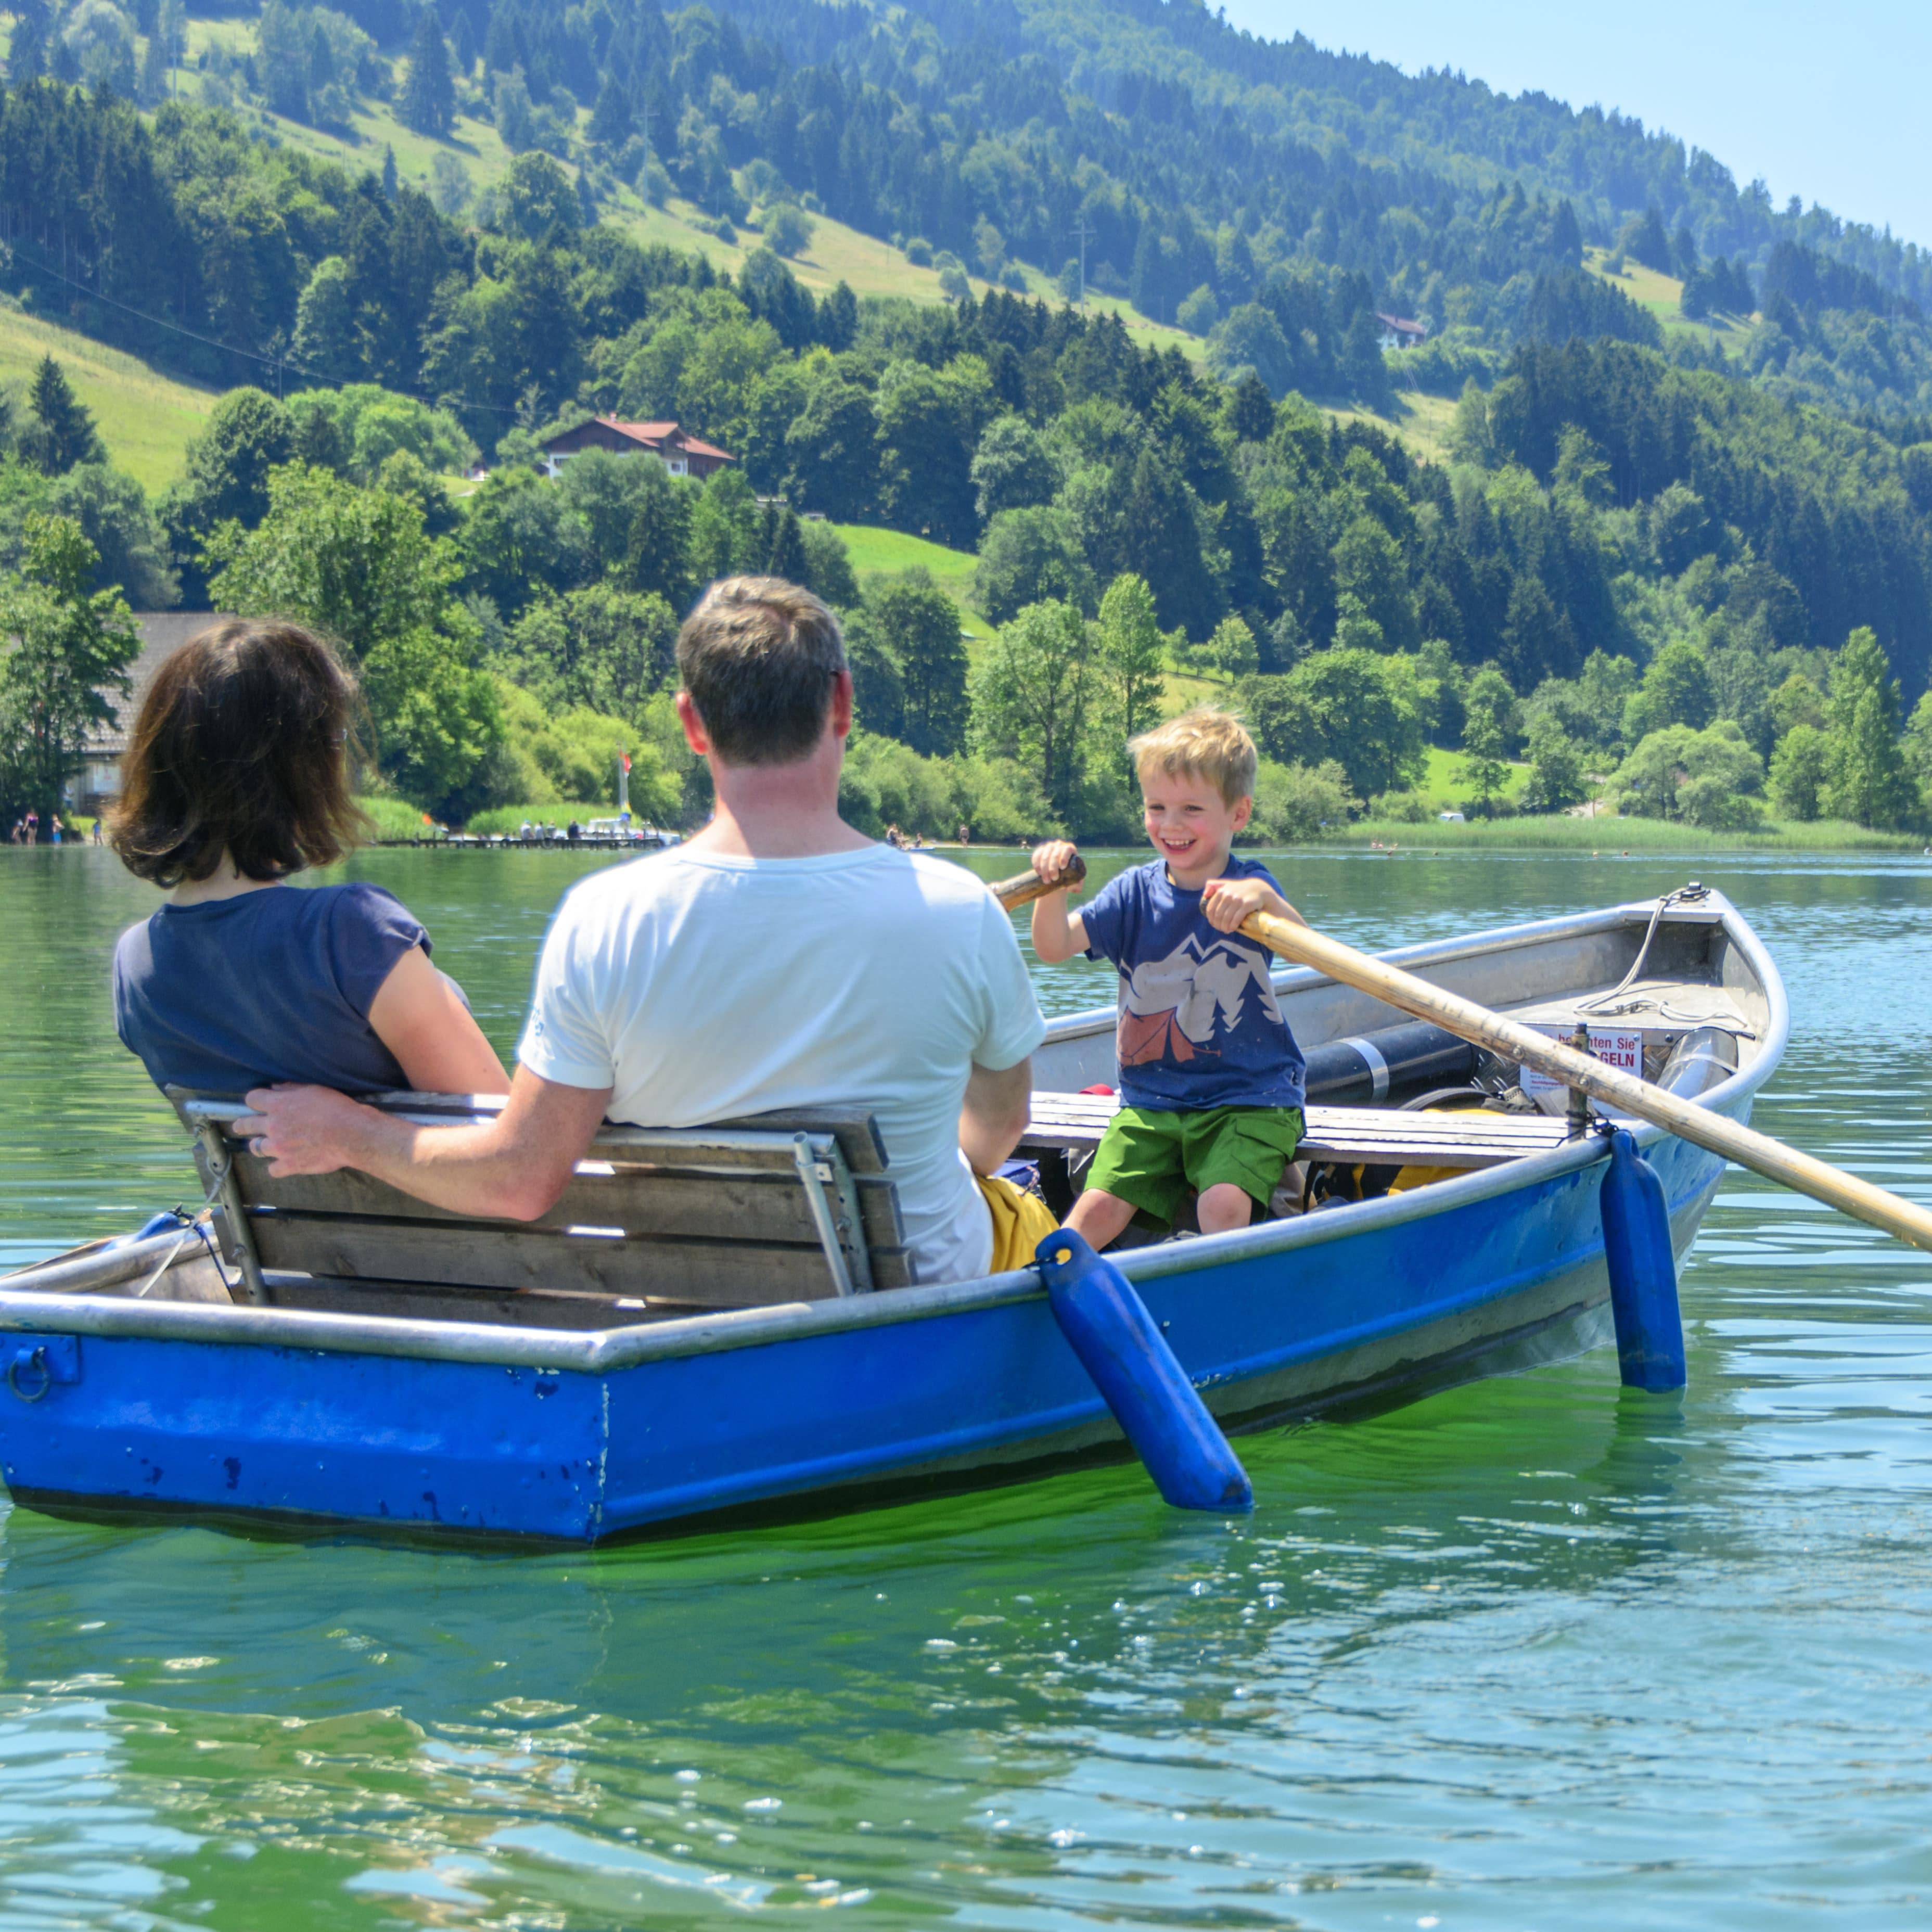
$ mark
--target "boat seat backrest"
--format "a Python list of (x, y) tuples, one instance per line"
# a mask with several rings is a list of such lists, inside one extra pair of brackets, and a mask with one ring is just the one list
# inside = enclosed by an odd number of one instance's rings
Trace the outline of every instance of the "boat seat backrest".
[[(301, 1274), (340, 1280), (581, 1295), (702, 1307), (748, 1307), (912, 1285), (914, 1276), (886, 1156), (873, 1117), (860, 1109), (811, 1110), (672, 1131), (605, 1124), (556, 1205), (534, 1222), (484, 1220), (436, 1208), (358, 1172), (278, 1179), (227, 1128), (242, 1106), (232, 1100), (172, 1090), (169, 1096), (196, 1137), (204, 1186), (212, 1188), (221, 1164), (224, 1239), (244, 1273)], [(488, 1096), (400, 1094), (376, 1096), (370, 1104), (428, 1125), (487, 1120), (500, 1102)]]

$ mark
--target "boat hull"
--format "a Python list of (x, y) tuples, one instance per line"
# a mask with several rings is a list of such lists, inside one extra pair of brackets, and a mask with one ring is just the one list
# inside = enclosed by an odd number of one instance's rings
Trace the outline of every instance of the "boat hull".
[[(1056, 1466), (1129, 1454), (1117, 1427), (1055, 1325), (1036, 1278), (1012, 1276), (975, 1298), (919, 1289), (773, 1319), (772, 1339), (718, 1322), (690, 1346), (578, 1368), (124, 1333), (37, 1333), (11, 1310), (4, 1346), (16, 1370), (0, 1400), (0, 1468), (17, 1501), (94, 1517), (154, 1514), (457, 1536), (593, 1541), (746, 1512), (816, 1513), (862, 1500), (1028, 1479)], [(1128, 1257), (1126, 1268), (1209, 1406), (1231, 1429), (1255, 1429), (1343, 1406), (1388, 1405), (1451, 1382), (1592, 1346), (1610, 1333), (1598, 1196), (1604, 1166), (1594, 1142), (1506, 1175), (1484, 1174), (1207, 1244), (1177, 1244)], [(1688, 1248), (1722, 1172), (1716, 1158), (1667, 1137), (1648, 1150), (1664, 1178), (1678, 1252)], [(64, 1354), (50, 1378), (31, 1366), (34, 1348), (58, 1340)]]
[[(392, 1535), (586, 1541), (682, 1528), (744, 1514), (818, 1514), (880, 1498), (1015, 1481), (1081, 1460), (1126, 1456), (1127, 1444), (1054, 1322), (1037, 1273), (579, 1330), (369, 1312), (349, 1282), (327, 1308), (234, 1305), (223, 1289), (146, 1296), (179, 1242), (167, 1236), (80, 1251), (0, 1282), (0, 1469), (17, 1501), (100, 1518), (169, 1512), (304, 1532), (320, 1524)], [(1403, 1401), (1440, 1386), (1574, 1353), (1608, 1339), (1611, 1328), (1600, 1202), (1606, 1143), (1596, 1134), (1451, 1179), (1228, 1234), (1150, 1246), (1119, 1258), (1210, 1408), (1232, 1430)], [(1619, 907), (1403, 950), (1394, 961), (1504, 1011), (1630, 986), (1657, 940), (1656, 973), (1726, 1000), (1748, 1054), (1692, 1054), (1672, 1079), (1678, 1094), (1739, 1120), (1782, 1056), (1790, 1015), (1775, 965), (1736, 910), (1701, 892), (1693, 903)], [(1640, 1125), (1636, 1137), (1662, 1178), (1677, 1253), (1687, 1250), (1722, 1176), (1722, 1162), (1686, 1142)], [(1389, 1010), (1304, 968), (1276, 980), (1299, 1037), (1316, 1042), (1371, 1032)], [(1072, 1093), (1112, 1066), (1112, 1020), (1102, 1011), (1057, 1022), (1034, 1066), (1044, 1088)]]

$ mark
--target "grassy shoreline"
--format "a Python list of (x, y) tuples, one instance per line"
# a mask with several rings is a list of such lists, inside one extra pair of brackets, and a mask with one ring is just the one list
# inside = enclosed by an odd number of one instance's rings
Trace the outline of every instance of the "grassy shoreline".
[(1552, 816), (1509, 818), (1456, 823), (1435, 820), (1418, 823), (1365, 818), (1320, 842), (1324, 844), (1366, 848), (1372, 843), (1431, 851), (1516, 849), (1581, 851), (1618, 854), (1644, 852), (1859, 851), (1911, 854), (1925, 850), (1928, 842), (1921, 836), (1870, 830), (1842, 820), (1771, 824), (1759, 832), (1714, 832), (1670, 821), (1627, 818), (1582, 818)]

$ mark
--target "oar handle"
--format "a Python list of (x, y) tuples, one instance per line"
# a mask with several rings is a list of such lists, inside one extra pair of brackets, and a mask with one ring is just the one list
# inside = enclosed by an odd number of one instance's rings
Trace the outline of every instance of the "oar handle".
[(1932, 1251), (1932, 1212), (1703, 1107), (1675, 1095), (1307, 927), (1262, 912), (1244, 920), (1241, 930), (1288, 959), (1314, 968), (1329, 976), (1576, 1088), (1923, 1249)]
[(1051, 879), (1042, 879), (1032, 870), (990, 886), (989, 889), (1004, 908), (1010, 911), (1028, 904), (1055, 891), (1081, 885), (1085, 879), (1087, 869), (1084, 860), (1076, 852), (1060, 872)]

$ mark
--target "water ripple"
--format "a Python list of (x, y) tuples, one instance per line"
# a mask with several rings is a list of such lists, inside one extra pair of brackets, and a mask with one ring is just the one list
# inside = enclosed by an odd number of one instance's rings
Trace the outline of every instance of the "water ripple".
[[(576, 1556), (495, 1556), (90, 1528), (14, 1511), (0, 1523), (0, 1928), (690, 1926), (848, 1912), (876, 1926), (1370, 1928), (1917, 1925), (1932, 1900), (1932, 1262), (1746, 1175), (1731, 1176), (1683, 1281), (1692, 1383), (1681, 1399), (1620, 1393), (1606, 1354), (1448, 1394), (1377, 1420), (1298, 1428), (1243, 1443), (1262, 1502), (1245, 1523), (1180, 1520), (1126, 1468), (814, 1526)], [(0, 1130), (0, 1244), (18, 1261), (135, 1220), (192, 1185), (179, 1130), (109, 1034), (104, 968), (115, 932), (153, 902), (98, 853), (0, 853), (13, 1025), (0, 1049), (18, 1106)], [(1756, 1124), (1932, 1202), (1932, 1008), (1907, 995), (1932, 975), (1932, 869), (1916, 862), (1764, 856), (1702, 867), (1752, 912), (1789, 979), (1798, 1025)], [(1640, 896), (1682, 878), (1667, 860), (1318, 854), (1279, 861), (1291, 898), (1343, 937), (1390, 944)], [(391, 854), (361, 862), (423, 914), (499, 1045), (512, 1043), (548, 909), (582, 859)], [(1084, 961), (1040, 976), (1055, 1011), (1105, 1002), (1107, 976)]]

